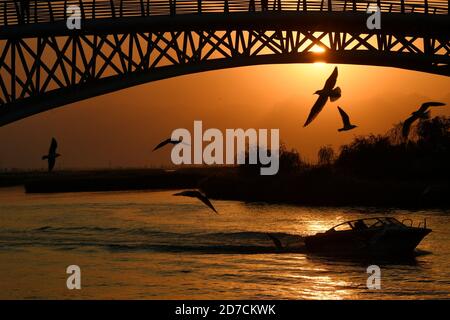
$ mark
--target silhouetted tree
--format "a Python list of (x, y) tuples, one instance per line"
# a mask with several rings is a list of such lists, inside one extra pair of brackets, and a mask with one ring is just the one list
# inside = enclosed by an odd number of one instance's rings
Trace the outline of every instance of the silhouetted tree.
[(295, 171), (304, 166), (304, 162), (302, 160), (298, 151), (294, 149), (288, 150), (286, 146), (282, 143), (280, 147), (280, 172), (285, 173), (290, 173)]
[(435, 118), (423, 120), (419, 121), (417, 126), (416, 131), (418, 138), (418, 144), (425, 147), (431, 147), (436, 150), (448, 150), (450, 146), (450, 117), (435, 117)]
[(397, 124), (384, 135), (372, 135), (356, 138), (349, 144), (343, 146), (335, 164), (340, 168), (357, 175), (384, 178), (401, 178), (418, 180), (431, 179), (443, 179), (449, 175), (450, 171), (448, 164), (450, 160), (450, 117), (436, 117), (431, 119), (420, 119), (411, 131), (410, 139), (406, 141), (399, 138), (402, 124)]
[(331, 165), (333, 162), (335, 158), (335, 154), (334, 150), (330, 145), (326, 145), (321, 147), (318, 152), (318, 161), (319, 165)]
[[(294, 149), (288, 150), (285, 144), (281, 142), (279, 149), (279, 173), (292, 173), (304, 166), (304, 162), (302, 160), (298, 151)], [(258, 156), (258, 164), (249, 164), (249, 153), (247, 149), (245, 156), (245, 163), (239, 166), (241, 173), (247, 175), (260, 175), (260, 168), (265, 165), (260, 163), (259, 158), (259, 151), (257, 148)], [(268, 154), (271, 152), (265, 150)]]
[[(394, 124), (392, 128), (387, 131), (386, 135), (389, 139), (392, 144), (401, 144), (405, 142), (405, 140), (403, 137), (402, 130), (403, 126), (403, 122), (399, 122), (395, 124)], [(411, 136), (412, 132), (411, 134), (410, 132), (410, 138)]]

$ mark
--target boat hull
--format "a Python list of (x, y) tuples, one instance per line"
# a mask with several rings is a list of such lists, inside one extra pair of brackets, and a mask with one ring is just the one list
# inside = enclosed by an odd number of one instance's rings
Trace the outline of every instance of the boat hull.
[(309, 236), (304, 239), (306, 247), (309, 252), (322, 253), (337, 255), (403, 255), (412, 254), (417, 246), (427, 234), (431, 233), (431, 229), (408, 227), (406, 228), (388, 228), (372, 229), (357, 231), (341, 231), (322, 233), (313, 236)]

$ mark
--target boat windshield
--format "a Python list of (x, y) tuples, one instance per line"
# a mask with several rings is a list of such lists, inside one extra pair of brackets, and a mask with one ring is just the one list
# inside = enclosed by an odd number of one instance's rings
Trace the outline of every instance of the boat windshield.
[(403, 224), (396, 219), (391, 217), (387, 217), (383, 218), (377, 218), (378, 221), (371, 226), (374, 227), (380, 227), (384, 225), (399, 225), (403, 226)]
[(362, 219), (351, 221), (345, 222), (341, 224), (337, 225), (327, 231), (336, 231), (357, 230), (362, 230), (381, 227), (388, 225), (392, 225), (405, 226), (396, 219), (391, 217), (382, 217), (380, 218), (374, 218)]

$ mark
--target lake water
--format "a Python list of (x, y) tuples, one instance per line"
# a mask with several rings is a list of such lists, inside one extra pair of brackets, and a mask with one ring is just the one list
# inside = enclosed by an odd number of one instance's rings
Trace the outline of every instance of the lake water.
[[(84, 299), (411, 299), (450, 298), (450, 211), (426, 211), (384, 210), (372, 208), (318, 208), (225, 201), (213, 201), (220, 214), (214, 214), (195, 199), (172, 196), (173, 191), (111, 192), (50, 194), (25, 194), (22, 188), (0, 188), (0, 299), (59, 299), (63, 298)], [(427, 217), (427, 225), (434, 230), (419, 245), (421, 255), (405, 261), (361, 261), (339, 260), (307, 254), (301, 250), (301, 235), (314, 234), (346, 220), (362, 217), (392, 215), (400, 220), (410, 218), (417, 223)], [(68, 290), (66, 286), (66, 267), (77, 264), (81, 269), (82, 290)], [(366, 268), (371, 264), (378, 264), (381, 269), (381, 290), (368, 290)], [(268, 232), (276, 234), (290, 248), (298, 248), (297, 252), (275, 253), (273, 242), (266, 236)]]

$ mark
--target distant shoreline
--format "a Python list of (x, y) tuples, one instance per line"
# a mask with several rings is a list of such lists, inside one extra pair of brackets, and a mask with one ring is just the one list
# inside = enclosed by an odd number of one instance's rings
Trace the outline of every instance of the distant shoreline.
[(43, 172), (0, 172), (0, 187), (17, 186), (23, 185), (27, 193), (99, 192), (139, 190), (161, 190), (190, 189), (198, 188), (205, 192), (212, 199), (288, 204), (307, 206), (352, 206), (414, 208), (438, 208), (445, 209), (450, 208), (450, 184), (442, 181), (435, 182), (364, 179), (344, 175), (323, 168), (305, 171), (293, 174), (272, 176), (246, 176), (241, 174), (237, 168), (229, 167), (203, 167), (199, 168), (181, 168), (177, 170), (151, 169), (116, 169), (94, 170)]
[(0, 187), (18, 186), (23, 185), (27, 193), (53, 193), (72, 192), (138, 190), (153, 189), (172, 189), (195, 188), (200, 180), (206, 176), (209, 169), (184, 168), (179, 170), (161, 169), (115, 169), (93, 170), (78, 170), (56, 171), (50, 173), (42, 171), (26, 171), (6, 172), (0, 173)]

